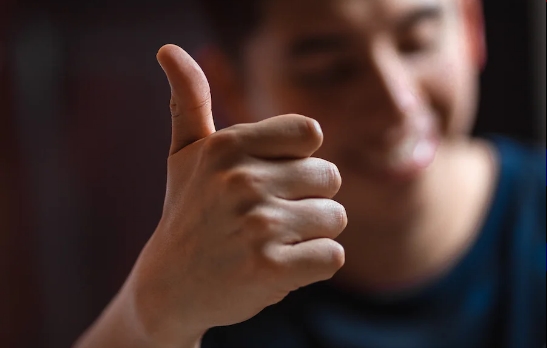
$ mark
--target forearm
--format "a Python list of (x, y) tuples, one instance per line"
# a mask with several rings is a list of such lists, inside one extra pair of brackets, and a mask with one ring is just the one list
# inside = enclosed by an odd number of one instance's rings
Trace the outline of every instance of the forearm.
[(175, 338), (171, 337), (165, 337), (160, 334), (153, 333), (147, 331), (139, 318), (134, 304), (127, 295), (122, 292), (115, 298), (96, 321), (79, 339), (74, 345), (74, 348), (122, 347), (141, 348), (172, 348), (200, 348), (202, 334), (191, 335), (182, 333)]

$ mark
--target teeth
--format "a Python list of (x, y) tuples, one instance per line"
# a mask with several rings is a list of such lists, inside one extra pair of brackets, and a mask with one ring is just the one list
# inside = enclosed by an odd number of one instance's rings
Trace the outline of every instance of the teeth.
[(411, 166), (427, 166), (435, 154), (436, 149), (429, 136), (434, 128), (434, 124), (432, 119), (424, 116), (413, 119), (407, 134), (389, 153), (388, 162), (389, 166), (396, 170), (403, 169), (410, 165)]
[(415, 151), (421, 139), (417, 136), (410, 136), (401, 142), (399, 146), (395, 147), (391, 152), (390, 157), (390, 165), (395, 168), (405, 164), (412, 161), (415, 153)]
[(419, 142), (416, 146), (413, 152), (413, 158), (418, 164), (422, 165), (428, 162), (430, 159), (434, 154), (435, 150), (433, 144), (429, 141), (424, 139)]

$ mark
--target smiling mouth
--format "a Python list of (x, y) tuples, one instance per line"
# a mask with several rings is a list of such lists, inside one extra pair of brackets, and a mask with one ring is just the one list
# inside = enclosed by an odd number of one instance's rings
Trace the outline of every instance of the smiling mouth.
[(436, 140), (432, 135), (419, 134), (407, 136), (404, 140), (390, 150), (387, 155), (387, 163), (391, 170), (398, 171), (407, 171), (413, 169), (427, 168), (434, 160), (438, 145)]
[(356, 151), (351, 151), (352, 155), (346, 152), (346, 162), (347, 166), (355, 171), (368, 173), (383, 179), (408, 180), (416, 177), (433, 164), (440, 143), (435, 119), (429, 115), (425, 115), (415, 119), (412, 124), (408, 126), (404, 136), (396, 142), (388, 146), (381, 146), (375, 149), (366, 146)]

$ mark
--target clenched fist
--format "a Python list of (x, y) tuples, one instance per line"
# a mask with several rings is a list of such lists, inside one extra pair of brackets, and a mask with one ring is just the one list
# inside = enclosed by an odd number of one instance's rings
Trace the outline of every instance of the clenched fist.
[(323, 136), (319, 124), (310, 118), (297, 115), (280, 116), (253, 124), (241, 124), (216, 132), (212, 116), (210, 90), (206, 77), (196, 62), (179, 47), (169, 45), (160, 48), (158, 59), (171, 85), (172, 141), (168, 163), (168, 182), (163, 215), (157, 229), (144, 249), (122, 292), (130, 301), (136, 319), (146, 334), (161, 343), (181, 343), (200, 336), (209, 328), (239, 323), (252, 317), (268, 306), (279, 302), (290, 292), (306, 285), (331, 278), (344, 264), (344, 249), (334, 240), (348, 224), (344, 207), (332, 200), (340, 188), (341, 179), (336, 165), (311, 156), (321, 147)]

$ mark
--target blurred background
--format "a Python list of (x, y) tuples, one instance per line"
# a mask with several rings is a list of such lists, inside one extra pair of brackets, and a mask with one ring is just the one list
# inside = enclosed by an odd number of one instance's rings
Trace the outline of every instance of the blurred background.
[[(99, 0), (95, 1), (59, 0), (0, 0), (0, 346), (5, 347), (68, 347), (98, 315), (122, 284), (139, 252), (155, 228), (161, 213), (165, 184), (166, 159), (170, 138), (169, 87), (154, 57), (158, 48), (165, 43), (175, 43), (194, 53), (208, 39), (202, 20), (189, 0)], [(494, 0), (485, 2), (489, 55), (488, 67), (483, 75), (482, 100), (476, 134), (499, 133), (542, 146), (545, 142), (545, 3), (541, 0)]]

